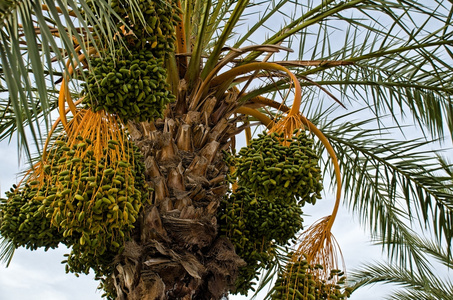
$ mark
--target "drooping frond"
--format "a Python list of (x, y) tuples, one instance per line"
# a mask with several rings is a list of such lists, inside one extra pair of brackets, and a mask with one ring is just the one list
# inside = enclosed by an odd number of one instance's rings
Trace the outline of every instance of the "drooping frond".
[[(300, 17), (291, 19), (283, 13), (279, 13), (284, 20), (288, 19), (288, 24), (266, 40), (256, 33), (256, 42), (266, 44), (291, 43), (296, 51), (297, 58), (288, 53), (286, 59), (319, 61), (317, 65), (306, 66), (294, 64), (288, 67), (302, 79), (307, 77), (317, 84), (325, 87), (351, 104), (364, 103), (369, 106), (371, 112), (378, 116), (390, 114), (397, 123), (401, 123), (401, 119), (410, 117), (430, 134), (436, 137), (444, 137), (445, 128), (452, 128), (451, 94), (453, 90), (451, 85), (453, 36), (451, 34), (451, 20), (450, 7), (442, 1), (433, 1), (423, 4), (416, 1), (405, 1), (403, 5), (398, 1), (365, 1), (325, 1), (321, 4), (315, 1), (305, 4), (295, 4), (294, 10), (303, 12)], [(287, 88), (284, 81), (261, 84), (247, 94), (251, 97), (264, 93)], [(254, 51), (238, 63), (244, 63), (260, 57), (263, 51)], [(302, 80), (301, 86), (311, 87), (313, 83)], [(252, 30), (246, 32), (245, 37), (254, 36)], [(327, 63), (334, 60), (343, 62), (338, 65)], [(269, 8), (269, 14), (278, 14)]]
[(390, 296), (385, 299), (399, 300), (424, 299), (432, 300), (445, 299), (451, 299), (453, 296), (453, 283), (450, 281), (439, 276), (438, 272), (434, 273), (421, 273), (415, 272), (389, 264), (376, 262), (362, 266), (358, 270), (350, 272), (348, 279), (354, 290), (367, 285), (380, 283), (383, 284), (395, 284), (398, 288), (390, 292)]
[(345, 122), (337, 126), (334, 121), (322, 127), (323, 132), (330, 141), (338, 156), (340, 166), (343, 171), (344, 195), (346, 202), (352, 211), (358, 214), (361, 221), (369, 227), (373, 236), (381, 238), (390, 256), (403, 266), (410, 265), (414, 262), (419, 269), (427, 269), (426, 260), (422, 251), (409, 242), (416, 234), (411, 228), (415, 226), (429, 233), (430, 229), (438, 241), (446, 241), (450, 247), (452, 235), (451, 227), (453, 216), (452, 195), (453, 185), (451, 179), (437, 160), (435, 150), (427, 149), (431, 142), (417, 139), (405, 141), (396, 141), (381, 135), (379, 129), (365, 129), (360, 126), (366, 126), (367, 120), (360, 123)]

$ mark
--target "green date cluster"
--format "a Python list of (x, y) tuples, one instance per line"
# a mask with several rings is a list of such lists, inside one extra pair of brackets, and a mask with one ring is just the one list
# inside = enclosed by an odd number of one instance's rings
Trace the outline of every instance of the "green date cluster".
[[(236, 165), (237, 166), (236, 175), (238, 179), (238, 184), (247, 188), (266, 199), (279, 198), (296, 197), (302, 206), (306, 203), (315, 204), (317, 199), (321, 197), (321, 192), (323, 188), (321, 175), (321, 171), (318, 165), (318, 157), (313, 148), (314, 140), (307, 135), (305, 131), (301, 131), (291, 139), (283, 140), (283, 136), (277, 133), (267, 134), (260, 134), (257, 139), (253, 139), (248, 147), (245, 147), (240, 150)], [(291, 143), (286, 147), (283, 142)]]
[(163, 59), (156, 59), (149, 47), (139, 50), (131, 51), (123, 47), (121, 47), (113, 53), (103, 53), (102, 57), (92, 59), (91, 64), (91, 68), (87, 75), (87, 81), (81, 85), (84, 87), (81, 94), (85, 95), (83, 103), (94, 111), (104, 109), (106, 112), (117, 115), (124, 123), (128, 120), (144, 121), (163, 117), (163, 112), (167, 104), (175, 100), (175, 96), (168, 91), (168, 85), (166, 81), (166, 71), (163, 65)]
[(220, 231), (227, 236), (235, 247), (236, 252), (248, 264), (241, 269), (236, 284), (236, 293), (246, 294), (252, 287), (259, 274), (259, 269), (268, 266), (276, 256), (275, 249), (277, 245), (287, 245), (303, 227), (302, 208), (305, 203), (315, 204), (317, 198), (321, 198), (320, 193), (323, 187), (321, 181), (321, 172), (318, 166), (318, 157), (313, 149), (313, 139), (307, 135), (305, 131), (300, 131), (292, 139), (283, 140), (282, 135), (276, 133), (259, 135), (257, 139), (252, 140), (249, 146), (241, 149), (237, 156), (226, 154), (225, 159), (226, 163), (235, 170), (231, 175), (230, 182), (237, 180), (238, 188), (223, 201), (219, 213)]
[(315, 274), (316, 269), (323, 268), (320, 265), (312, 266), (305, 260), (301, 260), (296, 262), (290, 263), (286, 266), (284, 271), (280, 273), (276, 282), (272, 290), (271, 299), (274, 300), (286, 300), (290, 299), (305, 300), (345, 300), (351, 295), (351, 289), (344, 287), (345, 281), (344, 273), (339, 270), (332, 270), (330, 278), (339, 277), (339, 279), (336, 284), (327, 282), (326, 280), (320, 280)]
[(35, 178), (17, 189), (12, 189), (7, 195), (8, 199), (3, 199), (0, 205), (1, 217), (0, 234), (13, 242), (15, 247), (23, 246), (32, 249), (40, 247), (53, 248), (62, 243), (73, 249), (65, 262), (67, 272), (88, 273), (91, 267), (99, 277), (109, 268), (112, 257), (120, 251), (125, 240), (129, 238), (140, 209), (148, 194), (143, 174), (144, 167), (140, 152), (129, 141), (125, 147), (126, 153), (123, 160), (113, 161), (111, 155), (119, 146), (117, 141), (109, 141), (107, 149), (104, 149), (102, 158), (96, 158), (89, 139), (80, 139), (78, 143), (70, 146), (63, 140), (57, 140), (42, 165), (37, 165), (37, 170), (41, 170), (43, 178)]
[(221, 205), (220, 216), (220, 231), (227, 236), (235, 247), (236, 253), (248, 264), (241, 269), (236, 284), (236, 293), (246, 294), (252, 286), (253, 281), (259, 274), (258, 270), (271, 262), (275, 254), (275, 245), (286, 245), (302, 227), (303, 222), (301, 206), (292, 198), (283, 198), (267, 199), (257, 195), (248, 189), (240, 186), (236, 191), (223, 201)]
[[(181, 11), (173, 1), (159, 1), (143, 0), (131, 4), (131, 1), (113, 0), (108, 2), (109, 7), (103, 7), (104, 3), (93, 0), (86, 3), (100, 20), (107, 17), (119, 17), (115, 35), (119, 38), (113, 46), (100, 52), (97, 57), (91, 57), (90, 66), (86, 76), (86, 82), (82, 84), (83, 103), (94, 111), (103, 110), (111, 114), (118, 115), (123, 122), (130, 120), (141, 121), (153, 120), (162, 117), (167, 104), (175, 100), (175, 96), (170, 93), (167, 81), (167, 74), (164, 63), (169, 54), (174, 52), (176, 39), (175, 28), (179, 20)], [(97, 46), (103, 48), (102, 44)]]
[(117, 24), (118, 34), (124, 39), (127, 44), (128, 48), (134, 46), (139, 48), (143, 47), (147, 44), (152, 45), (153, 53), (156, 57), (163, 58), (166, 54), (175, 50), (175, 43), (176, 39), (175, 28), (180, 20), (180, 15), (182, 12), (177, 6), (175, 1), (165, 1), (141, 0), (131, 6), (131, 1), (119, 0), (112, 0), (108, 2), (110, 9), (104, 7), (102, 2), (95, 0), (90, 0), (86, 2), (90, 8), (98, 18), (100, 20), (107, 17), (114, 18), (119, 17)]
[(65, 243), (70, 242), (69, 239), (65, 239), (60, 231), (57, 227), (51, 226), (51, 218), (42, 212), (48, 208), (43, 204), (43, 200), (37, 197), (39, 191), (38, 187), (25, 184), (23, 188), (17, 189), (16, 184), (6, 193), (7, 199), (0, 199), (0, 231), (1, 235), (11, 240), (14, 244), (15, 248), (22, 247), (32, 250), (43, 247), (47, 250), (50, 248), (56, 248), (61, 242)]

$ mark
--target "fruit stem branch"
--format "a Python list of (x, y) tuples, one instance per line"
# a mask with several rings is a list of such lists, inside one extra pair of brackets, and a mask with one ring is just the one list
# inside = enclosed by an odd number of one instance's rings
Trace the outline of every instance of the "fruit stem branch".
[(274, 122), (269, 118), (263, 114), (256, 110), (251, 108), (245, 107), (238, 107), (235, 112), (238, 113), (249, 115), (254, 117), (260, 121), (262, 123), (269, 129), (274, 126)]
[[(56, 120), (52, 126), (51, 130), (49, 131), (48, 136), (45, 142), (45, 146), (44, 144), (42, 159), (45, 160), (47, 155), (47, 148), (49, 143), (51, 139), (52, 133), (54, 132), (60, 121), (63, 123), (62, 119), (61, 114), (60, 115)], [(82, 102), (83, 98), (81, 98), (74, 103), (74, 105), (77, 105)], [(65, 110), (64, 117), (70, 110), (69, 108)]]
[[(71, 60), (69, 59), (66, 64), (67, 68), (68, 66), (67, 72), (63, 77), (60, 90), (58, 101), (59, 112), (62, 124), (65, 128), (67, 125), (67, 120), (66, 116), (67, 112), (65, 110), (65, 102), (67, 101), (69, 108), (74, 115), (76, 112), (76, 108), (70, 96), (68, 87), (67, 86), (68, 77), (72, 75), (76, 66), (82, 61), (86, 59), (86, 55), (82, 54), (78, 56), (77, 60), (72, 62), (73, 66), (69, 64), (71, 64)], [(90, 55), (96, 52), (96, 48), (92, 48), (88, 51), (87, 55)]]
[(307, 128), (317, 136), (326, 149), (330, 156), (332, 160), (334, 166), (336, 179), (337, 183), (337, 187), (336, 200), (333, 211), (326, 226), (329, 231), (333, 224), (337, 214), (339, 207), (341, 196), (341, 189), (342, 185), (341, 180), (341, 174), (339, 164), (334, 150), (330, 143), (323, 133), (312, 123), (308, 119), (303, 116), (300, 116), (301, 120)]

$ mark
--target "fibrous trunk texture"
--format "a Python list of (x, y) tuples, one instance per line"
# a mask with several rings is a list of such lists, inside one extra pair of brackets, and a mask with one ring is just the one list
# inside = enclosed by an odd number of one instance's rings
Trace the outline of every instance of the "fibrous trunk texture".
[(155, 122), (152, 127), (145, 123), (128, 123), (132, 138), (144, 155), (147, 181), (154, 190), (152, 198), (141, 215), (134, 240), (126, 243), (124, 252), (116, 258), (115, 265), (114, 283), (119, 300), (183, 299), (220, 299), (233, 287), (239, 267), (246, 263), (235, 253), (233, 245), (227, 238), (219, 236), (216, 215), (218, 207), (228, 188), (225, 178), (228, 169), (223, 160), (222, 150), (228, 149), (235, 127), (225, 119), (214, 123), (207, 113), (190, 111), (177, 117), (166, 117), (165, 121)]

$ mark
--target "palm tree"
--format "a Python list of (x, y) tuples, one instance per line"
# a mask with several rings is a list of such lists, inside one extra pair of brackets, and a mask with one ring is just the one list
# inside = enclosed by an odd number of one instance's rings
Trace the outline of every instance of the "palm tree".
[[(451, 260), (452, 218), (452, 186), (450, 166), (432, 146), (451, 141), (452, 128), (452, 63), (451, 5), (448, 1), (346, 0), (257, 2), (245, 1), (140, 1), (136, 0), (102, 1), (10, 1), (0, 3), (1, 111), (0, 136), (3, 140), (17, 132), (20, 151), (30, 160), (30, 171), (2, 204), (0, 259), (11, 260), (15, 247), (55, 247), (62, 243), (73, 247), (67, 262), (70, 273), (95, 272), (107, 297), (121, 299), (218, 299), (230, 293), (248, 293), (256, 275), (263, 274), (265, 284), (272, 274), (280, 274), (280, 282), (289, 294), (288, 272), (305, 260), (337, 275), (336, 246), (330, 231), (341, 199), (383, 245), (391, 262), (408, 271), (401, 274), (383, 266), (371, 267), (357, 285), (383, 281), (379, 273), (387, 272), (392, 279), (437, 294), (439, 290), (422, 283), (433, 274), (428, 261), (427, 244), (418, 237), (429, 232), (444, 261)], [(320, 178), (337, 191), (334, 212), (297, 236), (302, 226), (301, 209), (305, 201), (314, 204), (320, 192)], [(295, 162), (289, 167), (294, 175), (285, 177), (281, 167), (267, 165), (265, 176), (263, 156), (293, 149), (289, 146), (311, 148), (308, 167)], [(285, 214), (292, 222), (269, 238), (255, 229), (268, 223), (286, 224)], [(309, 197), (305, 198), (292, 179), (305, 174), (311, 178)], [(256, 156), (263, 160), (262, 181), (255, 172), (239, 172)], [(312, 268), (309, 275), (328, 284), (342, 282), (341, 274), (332, 281), (320, 268)], [(237, 139), (243, 132), (249, 146), (236, 156)], [(252, 127), (267, 133), (252, 140)], [(410, 132), (415, 126), (424, 136), (412, 139)], [(296, 152), (285, 152), (285, 164)], [(292, 191), (284, 201), (279, 193)], [(409, 138), (393, 139), (395, 132)], [(442, 283), (432, 282), (433, 287), (442, 287)], [(293, 239), (295, 247), (286, 247)]]

